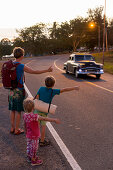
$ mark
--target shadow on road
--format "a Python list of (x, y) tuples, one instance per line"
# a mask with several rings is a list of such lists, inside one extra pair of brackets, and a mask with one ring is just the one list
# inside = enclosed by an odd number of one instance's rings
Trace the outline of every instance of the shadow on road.
[(101, 79), (98, 79), (94, 76), (96, 75), (80, 75), (80, 77), (78, 78), (75, 77), (74, 74), (70, 74), (62, 73), (62, 76), (63, 74), (66, 78), (77, 81), (78, 82), (88, 81), (89, 82), (106, 82), (106, 80), (99, 78)]

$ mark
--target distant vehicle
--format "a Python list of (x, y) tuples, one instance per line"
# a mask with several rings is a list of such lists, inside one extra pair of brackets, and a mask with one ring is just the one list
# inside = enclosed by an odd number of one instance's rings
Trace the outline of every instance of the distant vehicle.
[(90, 51), (85, 47), (79, 47), (81, 48), (77, 49), (77, 52), (85, 52)]
[(64, 69), (65, 69), (67, 74), (70, 73), (76, 74), (75, 75), (76, 79), (77, 78), (81, 75), (85, 75), (90, 74), (96, 75), (96, 78), (99, 79), (101, 75), (102, 74), (104, 73), (103, 68), (103, 64), (97, 63), (96, 63), (94, 58), (91, 54), (83, 53), (75, 53), (71, 54), (68, 61), (64, 63)]
[(2, 60), (5, 60), (3, 59), (7, 60), (11, 60), (15, 59), (13, 55), (13, 54), (9, 55), (2, 56)]

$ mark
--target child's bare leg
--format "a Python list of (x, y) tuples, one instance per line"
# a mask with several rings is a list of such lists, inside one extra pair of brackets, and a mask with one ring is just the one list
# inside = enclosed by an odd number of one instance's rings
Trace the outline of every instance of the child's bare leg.
[(16, 120), (15, 133), (18, 131), (20, 125), (21, 113), (22, 112), (18, 112), (17, 111)]
[(41, 142), (44, 142), (45, 136), (46, 125), (42, 125), (41, 130)]
[(42, 125), (41, 137), (40, 144), (41, 147), (50, 145), (50, 141), (45, 140), (45, 135), (46, 125)]
[(15, 111), (11, 111), (10, 116), (11, 128), (11, 132), (13, 132), (15, 127)]

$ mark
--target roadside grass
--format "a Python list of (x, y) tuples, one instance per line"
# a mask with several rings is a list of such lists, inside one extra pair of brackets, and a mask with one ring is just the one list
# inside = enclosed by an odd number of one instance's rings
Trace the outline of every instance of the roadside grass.
[[(108, 51), (110, 52), (105, 52), (104, 55), (104, 71), (108, 73), (113, 74), (113, 51)], [(96, 62), (103, 63), (103, 52), (99, 53), (96, 53), (92, 54), (95, 58)]]

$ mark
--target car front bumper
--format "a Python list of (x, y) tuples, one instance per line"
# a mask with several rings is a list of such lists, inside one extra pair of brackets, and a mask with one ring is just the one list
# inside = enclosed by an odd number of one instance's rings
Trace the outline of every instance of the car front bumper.
[(83, 70), (79, 69), (77, 72), (77, 74), (104, 74), (104, 72), (102, 68), (100, 71), (93, 71)]

